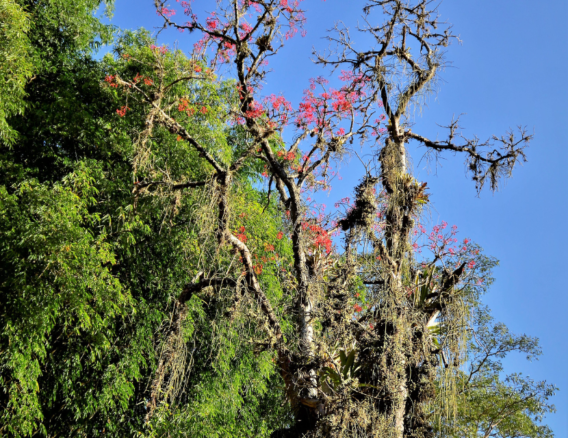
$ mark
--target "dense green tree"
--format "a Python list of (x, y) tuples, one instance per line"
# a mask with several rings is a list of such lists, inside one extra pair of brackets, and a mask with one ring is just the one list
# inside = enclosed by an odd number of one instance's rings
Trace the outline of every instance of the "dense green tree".
[[(21, 5), (36, 23), (27, 33), (35, 76), (23, 89), (20, 112), (9, 113), (8, 123), (17, 140), (0, 145), (1, 276), (2, 314), (1, 356), (2, 414), (0, 429), (10, 436), (46, 435), (93, 436), (112, 433), (119, 437), (141, 430), (146, 414), (146, 403), (164, 339), (159, 335), (175, 298), (204, 263), (198, 254), (208, 244), (201, 239), (198, 205), (203, 208), (204, 193), (182, 198), (131, 192), (137, 164), (134, 159), (139, 133), (143, 131), (144, 109), (131, 103), (126, 118), (116, 113), (121, 106), (115, 89), (104, 80), (107, 73), (140, 74), (148, 79), (153, 75), (152, 64), (134, 70), (109, 58), (102, 62), (90, 58), (90, 49), (109, 37), (109, 30), (90, 15), (99, 2), (30, 3)], [(220, 345), (215, 317), (217, 310), (222, 318), (229, 301), (209, 302), (197, 298), (187, 304), (189, 308), (184, 330), (200, 338), (193, 346), (202, 352), (192, 374), (195, 399), (191, 409), (204, 417), (214, 414), (218, 425), (237, 430), (270, 430), (271, 412), (281, 410), (263, 401), (274, 381), (271, 358), (257, 362), (251, 345), (231, 345), (228, 341), (235, 332), (227, 329)], [(238, 145), (238, 131), (231, 133), (215, 117), (215, 108), (224, 106), (231, 97), (223, 83), (215, 83), (212, 78), (195, 87), (180, 82), (172, 92), (177, 96), (192, 93), (207, 97), (210, 113), (200, 121), (211, 123), (206, 130), (195, 124), (195, 133), (201, 132), (222, 156)], [(153, 139), (152, 163), (175, 162), (176, 168), (167, 170), (187, 178), (205, 178), (208, 171), (197, 165), (193, 152), (179, 149), (176, 139), (156, 131)], [(129, 55), (153, 61), (152, 41), (145, 33), (127, 34), (118, 44), (118, 51), (127, 46)], [(246, 178), (240, 195), (245, 213), (259, 208), (260, 195)], [(224, 405), (206, 404), (205, 399), (218, 401), (219, 393), (234, 401), (234, 412), (227, 412)], [(254, 408), (239, 409), (238, 399), (253, 402), (269, 415), (254, 415)], [(166, 67), (174, 72), (176, 63), (183, 62), (181, 54), (172, 55)], [(245, 175), (259, 174), (256, 168), (243, 168)]]

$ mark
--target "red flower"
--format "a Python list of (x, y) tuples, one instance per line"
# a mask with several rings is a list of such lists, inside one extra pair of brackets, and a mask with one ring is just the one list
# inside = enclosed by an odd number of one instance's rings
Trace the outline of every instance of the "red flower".
[(243, 233), (245, 233), (245, 228), (246, 227), (242, 226), (239, 228), (239, 232), (236, 236), (241, 242), (246, 243), (247, 239), (247, 236)]
[(118, 115), (119, 114), (120, 117), (124, 117), (128, 109), (130, 109), (129, 107), (125, 106), (124, 105), (121, 109), (117, 109), (116, 111)]
[(355, 312), (360, 312), (362, 311), (362, 307), (360, 305), (356, 304), (354, 306)]
[(164, 7), (161, 7), (163, 8), (157, 10), (158, 15), (159, 14), (162, 14), (167, 17), (170, 17), (176, 14), (176, 11), (172, 9), (168, 9)]
[(281, 232), (278, 232), (277, 237), (277, 239), (281, 240), (283, 237), (283, 232), (279, 231)]
[(181, 99), (181, 103), (178, 105), (178, 109), (181, 113), (183, 111), (188, 111), (189, 109), (189, 102), (185, 99)]
[(114, 75), (107, 75), (105, 78), (105, 82), (108, 82), (110, 86), (114, 88), (118, 88), (118, 84), (114, 82), (116, 76)]

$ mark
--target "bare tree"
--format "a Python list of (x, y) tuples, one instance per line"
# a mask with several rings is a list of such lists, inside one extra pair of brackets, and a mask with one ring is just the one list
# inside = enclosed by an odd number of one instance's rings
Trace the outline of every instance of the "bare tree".
[[(517, 161), (525, 159), (523, 150), (530, 138), (523, 130), (518, 140), (512, 134), (486, 141), (462, 137), (458, 120), (450, 123), (446, 140), (432, 140), (411, 131), (409, 113), (432, 88), (443, 65), (444, 48), (455, 38), (447, 25), (438, 22), (436, 8), (430, 0), (370, 0), (364, 9), (365, 26), (357, 30), (374, 37), (375, 46), (363, 51), (355, 49), (349, 30), (339, 25), (329, 39), (334, 48), (328, 53), (316, 54), (317, 63), (342, 70), (343, 87), (334, 90), (321, 78), (313, 81), (297, 111), (281, 95), (260, 99), (259, 84), (267, 77), (264, 65), (302, 25), (304, 17), (297, 1), (273, 0), (218, 2), (217, 10), (201, 23), (187, 2), (184, 8), (191, 21), (179, 25), (164, 2), (156, 0), (156, 7), (168, 26), (203, 35), (194, 54), (195, 63), (209, 49), (210, 69), (225, 67), (237, 80), (238, 103), (227, 110), (227, 119), (241, 125), (249, 142), (228, 164), (215, 156), (214, 152), (186, 129), (187, 119), (173, 117), (171, 109), (180, 103), (167, 100), (173, 82), (202, 80), (206, 72), (180, 72), (174, 80), (168, 79), (163, 63), (166, 56), (155, 48), (156, 80), (151, 92), (132, 80), (116, 77), (116, 84), (148, 105), (147, 127), (138, 145), (138, 157), (144, 157), (153, 128), (159, 124), (199, 153), (204, 165), (211, 168), (213, 177), (206, 181), (144, 180), (133, 189), (140, 196), (154, 186), (166, 191), (200, 190), (207, 186), (214, 191), (216, 222), (215, 231), (218, 250), (238, 254), (242, 265), (189, 284), (178, 299), (180, 306), (203, 288), (233, 287), (236, 295), (243, 280), (244, 291), (256, 300), (267, 333), (262, 348), (274, 350), (296, 421), (289, 429), (274, 432), (273, 436), (328, 436), (433, 437), (431, 406), (441, 395), (434, 384), (437, 379), (450, 391), (452, 370), (463, 358), (463, 337), (467, 327), (468, 309), (478, 278), (475, 249), (466, 244), (457, 253), (448, 250), (453, 238), (439, 226), (429, 246), (433, 259), (417, 262), (412, 239), (427, 200), (426, 185), (414, 179), (408, 166), (407, 143), (415, 140), (436, 156), (446, 151), (465, 154), (467, 167), (480, 191), (487, 180), (495, 190), (500, 177), (510, 175)], [(282, 287), (295, 304), (282, 317), (268, 298), (253, 259), (253, 249), (234, 230), (231, 205), (236, 176), (246, 164), (259, 162), (265, 164), (269, 196), (274, 185), (283, 216), (288, 218), (293, 254), (292, 281), (282, 279)], [(332, 164), (340, 160), (356, 139), (376, 155), (355, 191), (355, 200), (345, 213), (323, 218), (310, 215), (304, 190), (320, 190), (330, 186)], [(297, 129), (295, 139), (285, 146), (280, 133), (285, 125), (291, 124)], [(333, 233), (342, 234), (342, 250), (331, 251)], [(156, 376), (151, 403), (155, 404), (157, 391), (163, 376)], [(292, 322), (293, 330), (284, 330), (282, 318)], [(375, 25), (375, 14), (386, 20)]]

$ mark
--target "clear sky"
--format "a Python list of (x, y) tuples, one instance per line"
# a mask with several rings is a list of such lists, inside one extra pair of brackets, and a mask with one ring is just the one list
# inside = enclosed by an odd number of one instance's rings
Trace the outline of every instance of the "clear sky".
[[(521, 125), (534, 132), (534, 139), (528, 151), (528, 163), (516, 169), (512, 178), (495, 194), (485, 190), (478, 198), (472, 181), (465, 177), (462, 158), (449, 155), (435, 167), (428, 169), (420, 160), (422, 150), (412, 150), (416, 177), (428, 183), (433, 203), (432, 219), (458, 225), (461, 238), (470, 237), (485, 249), (485, 253), (500, 259), (500, 265), (494, 272), (497, 280), (485, 299), (497, 320), (506, 323), (513, 333), (525, 333), (540, 338), (543, 354), (539, 361), (530, 363), (520, 356), (511, 356), (506, 362), (506, 372), (520, 371), (536, 380), (547, 380), (561, 389), (554, 399), (558, 412), (546, 419), (557, 437), (568, 437), (568, 349), (567, 332), (568, 295), (566, 266), (568, 195), (567, 173), (568, 161), (568, 0), (444, 0), (439, 7), (441, 18), (453, 24), (453, 30), (464, 43), (449, 46), (446, 59), (453, 64), (442, 73), (438, 93), (432, 96), (422, 115), (416, 117), (414, 131), (431, 139), (444, 132), (436, 124), (447, 125), (454, 115), (464, 114), (462, 120), (466, 136), (476, 135), (482, 139), (495, 135), (504, 135), (508, 129)], [(294, 103), (298, 102), (309, 78), (328, 74), (310, 61), (312, 47), (323, 49), (328, 46), (322, 38), (338, 19), (350, 26), (357, 24), (363, 2), (339, 0), (306, 0), (302, 5), (307, 11), (307, 37), (292, 39), (270, 64), (274, 71), (267, 78), (266, 92), (282, 93)], [(146, 28), (153, 31), (161, 24), (151, 0), (117, 0), (112, 24), (124, 29)], [(355, 159), (342, 168), (343, 182), (332, 190), (328, 206), (350, 194), (350, 190), (361, 176)], [(173, 44), (177, 40), (180, 48), (189, 51), (192, 47), (187, 35), (170, 31), (160, 34), (159, 43)], [(197, 9), (214, 10), (214, 0), (193, 0)]]

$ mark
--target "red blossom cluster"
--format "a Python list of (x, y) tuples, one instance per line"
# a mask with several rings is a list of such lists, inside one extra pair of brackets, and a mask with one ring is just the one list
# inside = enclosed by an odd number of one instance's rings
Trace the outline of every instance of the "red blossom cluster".
[[(465, 262), (468, 269), (472, 270), (477, 266), (476, 258), (480, 254), (478, 246), (472, 245), (471, 239), (466, 238), (460, 244), (456, 236), (458, 232), (457, 226), (453, 225), (449, 232), (444, 232), (448, 225), (444, 220), (442, 223), (433, 227), (430, 233), (420, 223), (414, 233), (418, 238), (423, 237), (429, 242), (421, 246), (416, 241), (413, 245), (414, 249), (419, 254), (422, 250), (422, 248), (426, 248), (431, 252), (434, 257), (434, 261), (440, 260), (443, 263), (456, 268)], [(479, 285), (483, 282), (483, 278), (477, 279)]]
[(253, 31), (253, 27), (247, 23), (245, 22), (244, 22), (239, 25), (239, 26), (241, 30), (239, 33), (239, 37), (242, 39), (244, 39)]
[(255, 119), (260, 117), (264, 114), (264, 110), (263, 105), (256, 101), (253, 101), (250, 105), (250, 109), (245, 113), (245, 117)]
[[(365, 95), (364, 83), (357, 79), (338, 90), (332, 89), (327, 90), (326, 86), (329, 82), (326, 78), (319, 77), (310, 79), (310, 87), (304, 91), (303, 99), (299, 106), (295, 122), (298, 127), (314, 129), (318, 132), (323, 132), (329, 135), (332, 135), (331, 127), (343, 119), (352, 115), (355, 110), (354, 103), (360, 98)], [(318, 95), (314, 92), (318, 86), (324, 91)], [(337, 135), (344, 135), (346, 131), (340, 130)]]
[(121, 117), (124, 117), (126, 114), (127, 110), (131, 109), (130, 108), (126, 106), (124, 106), (121, 108), (116, 110), (117, 114)]
[(219, 19), (215, 16), (215, 12), (212, 12), (210, 16), (206, 18), (206, 26), (207, 30), (212, 31), (216, 30), (219, 26)]
[(184, 14), (188, 16), (192, 15), (191, 7), (190, 2), (184, 0), (180, 2), (180, 0), (177, 0), (175, 1), (181, 4), (181, 6), (184, 10)]
[(150, 49), (153, 51), (157, 51), (155, 52), (160, 53), (163, 55), (167, 53), (169, 49), (165, 46), (157, 46), (152, 44), (151, 46), (150, 44)]
[(339, 202), (335, 203), (335, 208), (339, 208), (340, 206), (344, 205), (351, 209), (354, 207), (351, 203), (349, 197), (343, 197)]
[(327, 231), (328, 230), (323, 229), (320, 225), (306, 222), (302, 222), (302, 226), (303, 230), (307, 231), (311, 234), (312, 240), (312, 249), (317, 250), (324, 249), (327, 254), (331, 253), (332, 247), (332, 241)]
[(266, 108), (266, 110), (271, 112), (272, 118), (278, 118), (282, 126), (287, 125), (289, 120), (289, 115), (292, 111), (292, 106), (290, 102), (286, 100), (283, 96), (277, 96), (273, 94), (265, 98), (264, 101)]
[(104, 80), (106, 82), (112, 87), (114, 88), (118, 88), (118, 84), (115, 82), (116, 76), (117, 75), (107, 75)]
[[(268, 263), (273, 262), (279, 259), (279, 254), (275, 252), (276, 250), (275, 246), (269, 243), (265, 243), (264, 245), (265, 255), (260, 255), (255, 253), (251, 254), (254, 260), (254, 264), (252, 267), (252, 269), (256, 275), (260, 275), (263, 273), (265, 265)], [(240, 226), (238, 230), (234, 232), (235, 236), (243, 243), (247, 243), (248, 239), (245, 233), (246, 229), (245, 226)], [(281, 239), (284, 233), (279, 232), (277, 238)], [(244, 212), (239, 215), (240, 218), (244, 218), (246, 216)], [(239, 257), (239, 261), (243, 264), (243, 257)], [(243, 272), (243, 275), (246, 275), (246, 272)]]
[[(415, 231), (414, 229), (414, 235), (421, 234), (427, 237), (429, 249), (441, 257), (447, 255), (453, 256), (457, 254), (457, 248), (454, 244), (458, 241), (455, 236), (457, 233), (457, 225), (452, 226), (449, 234), (444, 235), (442, 231), (446, 229), (448, 224), (444, 221), (439, 225), (435, 225), (429, 234), (424, 227), (420, 223)], [(420, 248), (417, 242), (412, 245), (417, 252), (421, 252)]]
[(236, 235), (236, 236), (241, 242), (246, 243), (248, 238), (247, 237), (245, 234), (246, 229), (244, 228), (246, 227), (242, 226), (239, 228), (239, 232)]
[(387, 131), (387, 129), (382, 127), (377, 127), (381, 124), (380, 123), (386, 120), (386, 116), (383, 114), (377, 119), (375, 119), (375, 125), (376, 125), (373, 129), (371, 133), (374, 136), (379, 136)]
[(186, 98), (181, 98), (178, 107), (178, 111), (183, 112), (184, 112), (190, 117), (194, 115), (195, 113), (195, 108), (191, 107), (189, 102)]
[[(259, 3), (247, 0), (239, 2), (235, 12), (232, 7), (220, 6), (219, 10), (226, 13), (212, 12), (202, 21), (194, 14), (189, 1), (176, 0), (181, 6), (184, 14), (192, 19), (184, 24), (175, 24), (170, 20), (176, 13), (175, 9), (162, 6), (158, 7), (157, 14), (165, 18), (170, 24), (174, 24), (181, 33), (187, 29), (199, 29), (205, 34), (194, 46), (195, 52), (203, 54), (208, 47), (212, 48), (216, 53), (208, 58), (212, 60), (212, 65), (227, 62), (235, 56), (235, 32), (241, 41), (246, 40), (249, 45), (255, 43), (254, 32), (264, 35), (266, 28), (256, 25), (257, 20), (262, 22), (268, 9), (278, 17), (282, 27), (286, 29), (283, 39), (288, 39), (295, 35), (303, 26), (305, 22), (305, 17), (303, 12), (299, 7), (301, 0), (281, 0), (275, 3)], [(240, 18), (238, 22), (233, 21), (235, 14)], [(266, 60), (260, 61), (264, 65)], [(228, 9), (232, 13), (227, 13)]]
[(291, 151), (287, 152), (283, 151), (278, 151), (277, 154), (278, 157), (283, 159), (285, 161), (294, 161), (296, 157), (296, 153)]
[(137, 84), (138, 83), (141, 81), (143, 81), (145, 85), (149, 86), (152, 85), (153, 85), (153, 81), (151, 78), (140, 75), (140, 73), (136, 73), (138, 74), (133, 78), (133, 82)]
[(157, 10), (158, 15), (162, 15), (166, 17), (171, 17), (175, 15), (176, 13), (177, 12), (173, 9), (169, 9), (165, 7), (160, 8), (162, 9)]

